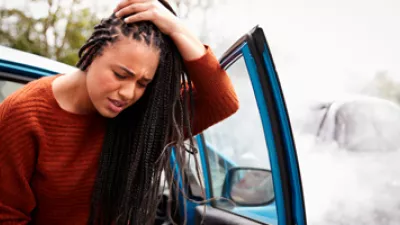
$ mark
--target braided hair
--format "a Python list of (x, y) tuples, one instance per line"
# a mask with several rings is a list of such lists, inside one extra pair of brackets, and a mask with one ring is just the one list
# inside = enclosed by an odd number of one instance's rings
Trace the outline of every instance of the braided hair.
[[(100, 24), (96, 25), (93, 33), (79, 52), (80, 59), (76, 66), (85, 72), (95, 57), (100, 56), (105, 46), (109, 45), (118, 41), (122, 35), (150, 46), (160, 49), (160, 61), (153, 80), (146, 89), (142, 97), (134, 104), (123, 111), (115, 118), (107, 119), (107, 126), (102, 148), (97, 175), (94, 186), (88, 223), (90, 225), (98, 224), (105, 225), (113, 224), (120, 225), (127, 225), (152, 224), (155, 219), (161, 175), (163, 170), (171, 175), (172, 168), (169, 162), (172, 145), (177, 159), (184, 165), (187, 146), (184, 145), (184, 136), (191, 137), (191, 117), (189, 108), (192, 96), (192, 88), (189, 76), (184, 74), (183, 61), (176, 47), (170, 38), (163, 34), (152, 22), (142, 22), (127, 24), (113, 14), (109, 18), (101, 20)], [(165, 2), (161, 2), (173, 12), (171, 7)], [(188, 139), (193, 143), (192, 137)], [(184, 89), (181, 84), (185, 84)]]

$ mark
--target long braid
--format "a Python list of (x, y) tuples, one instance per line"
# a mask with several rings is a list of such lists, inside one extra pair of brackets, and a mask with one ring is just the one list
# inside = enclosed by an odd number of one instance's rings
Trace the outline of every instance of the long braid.
[[(107, 128), (100, 157), (98, 173), (94, 186), (90, 215), (88, 222), (89, 225), (99, 224), (110, 225), (108, 224), (125, 225), (152, 224), (155, 218), (161, 174), (163, 170), (170, 175), (171, 169), (169, 164), (170, 150), (163, 151), (167, 144), (174, 143), (175, 153), (182, 166), (185, 159), (184, 133), (191, 134), (191, 120), (187, 104), (192, 99), (191, 95), (192, 89), (189, 76), (188, 79), (189, 90), (180, 93), (181, 81), (185, 81), (182, 59), (171, 39), (160, 32), (156, 26), (149, 22), (141, 22), (133, 24), (127, 24), (113, 15), (111, 17), (103, 20), (95, 27), (92, 35), (79, 52), (80, 59), (77, 65), (83, 71), (88, 69), (95, 57), (100, 56), (105, 47), (119, 40), (121, 36), (128, 37), (154, 47), (160, 50), (160, 61), (154, 79), (148, 86), (143, 96), (133, 105), (123, 111), (116, 117), (107, 121)], [(172, 9), (165, 2), (161, 1), (167, 8)], [(177, 187), (177, 181), (172, 183)]]

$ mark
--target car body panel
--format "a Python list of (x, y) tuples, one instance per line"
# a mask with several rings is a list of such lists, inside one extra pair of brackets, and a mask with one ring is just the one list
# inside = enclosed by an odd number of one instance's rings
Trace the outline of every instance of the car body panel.
[(41, 56), (36, 55), (18, 50), (3, 46), (0, 46), (0, 72), (5, 73), (16, 73), (29, 79), (36, 79), (42, 76), (46, 76), (55, 74), (60, 73), (65, 73), (70, 72), (76, 69), (76, 68)]

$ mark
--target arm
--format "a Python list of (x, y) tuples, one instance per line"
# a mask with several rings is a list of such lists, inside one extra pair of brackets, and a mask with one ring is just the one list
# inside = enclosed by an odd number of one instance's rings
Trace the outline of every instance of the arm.
[(30, 186), (30, 181), (34, 169), (35, 155), (33, 150), (35, 149), (34, 141), (27, 127), (27, 121), (20, 116), (24, 110), (11, 103), (11, 99), (9, 98), (0, 104), (0, 224), (19, 225), (27, 224), (30, 220), (30, 214), (35, 206), (35, 198)]
[(172, 39), (177, 47), (185, 62), (185, 66), (188, 74), (191, 78), (195, 90), (193, 94), (194, 102), (194, 116), (193, 121), (192, 134), (195, 135), (235, 113), (239, 107), (238, 99), (235, 92), (232, 84), (226, 72), (220, 66), (218, 60), (208, 46), (204, 46), (197, 37), (178, 21), (177, 28), (169, 35)]
[(187, 72), (191, 77), (194, 88), (194, 114), (192, 132), (193, 135), (200, 133), (204, 130), (228, 117), (236, 112), (239, 107), (238, 99), (231, 82), (225, 70), (222, 69), (217, 59), (210, 48), (206, 45), (206, 53), (198, 59), (187, 61), (185, 61), (185, 65)]

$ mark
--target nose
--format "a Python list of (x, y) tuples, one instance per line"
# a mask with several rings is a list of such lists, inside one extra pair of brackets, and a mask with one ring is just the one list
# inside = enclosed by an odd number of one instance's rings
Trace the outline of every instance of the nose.
[(134, 99), (135, 95), (136, 82), (126, 82), (125, 84), (121, 85), (121, 87), (118, 92), (118, 93), (122, 99), (120, 100), (129, 101), (130, 101)]

